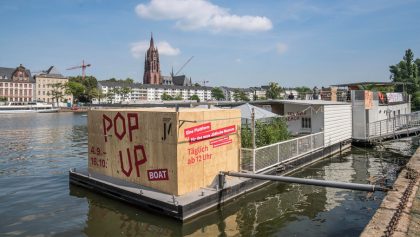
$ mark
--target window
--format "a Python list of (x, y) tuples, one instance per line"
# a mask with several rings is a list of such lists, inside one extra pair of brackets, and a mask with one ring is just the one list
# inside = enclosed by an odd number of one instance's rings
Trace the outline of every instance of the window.
[(302, 125), (301, 123), (302, 128), (306, 128), (310, 129), (311, 127), (311, 118), (303, 118), (301, 119)]

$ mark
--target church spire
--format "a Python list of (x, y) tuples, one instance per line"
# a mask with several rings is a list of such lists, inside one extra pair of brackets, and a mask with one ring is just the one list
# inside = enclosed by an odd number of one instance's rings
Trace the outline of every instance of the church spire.
[(152, 48), (154, 48), (154, 42), (153, 37), (153, 33), (151, 32), (150, 46)]

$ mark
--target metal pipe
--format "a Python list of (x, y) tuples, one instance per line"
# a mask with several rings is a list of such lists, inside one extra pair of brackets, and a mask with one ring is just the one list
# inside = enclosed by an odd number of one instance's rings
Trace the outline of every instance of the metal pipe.
[(365, 191), (371, 192), (378, 191), (388, 191), (391, 189), (375, 185), (366, 184), (350, 183), (341, 182), (335, 181), (322, 180), (308, 179), (291, 177), (271, 175), (252, 174), (233, 172), (222, 172), (226, 175), (237, 177), (251, 178), (254, 179), (267, 180), (285, 182), (290, 183), (294, 183), (310, 185), (329, 187), (347, 189)]

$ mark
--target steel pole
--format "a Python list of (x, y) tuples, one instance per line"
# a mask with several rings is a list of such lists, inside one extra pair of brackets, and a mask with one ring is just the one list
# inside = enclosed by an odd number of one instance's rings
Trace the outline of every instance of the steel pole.
[(388, 191), (389, 188), (373, 185), (368, 184), (348, 183), (335, 181), (321, 180), (309, 179), (290, 177), (271, 175), (252, 174), (233, 172), (223, 172), (224, 174), (229, 176), (249, 178), (255, 179), (275, 181), (290, 183), (295, 183), (302, 184), (319, 186), (337, 188), (356, 190), (372, 192), (377, 191)]

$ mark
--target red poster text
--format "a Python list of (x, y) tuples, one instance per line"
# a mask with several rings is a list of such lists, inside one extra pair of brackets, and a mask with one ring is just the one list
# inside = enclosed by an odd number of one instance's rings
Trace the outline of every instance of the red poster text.
[(204, 132), (212, 130), (211, 129), (211, 122), (207, 123), (192, 127), (188, 128), (187, 127), (184, 131), (184, 136), (187, 137), (193, 136), (193, 135)]
[(190, 144), (193, 143), (198, 142), (209, 139), (234, 133), (236, 132), (236, 127), (235, 125), (231, 125), (226, 127), (201, 133), (190, 136), (189, 139)]

